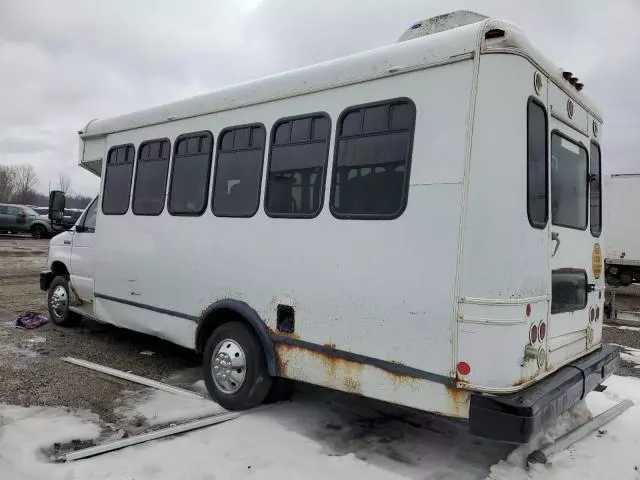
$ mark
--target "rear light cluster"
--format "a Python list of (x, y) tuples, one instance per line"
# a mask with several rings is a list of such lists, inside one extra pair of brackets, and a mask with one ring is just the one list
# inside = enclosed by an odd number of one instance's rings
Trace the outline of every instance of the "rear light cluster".
[[(534, 324), (530, 326), (529, 339), (531, 345), (535, 345), (538, 341), (543, 342), (546, 336), (546, 324), (544, 320), (538, 324)], [(531, 314), (531, 305), (527, 304), (525, 309), (525, 313), (528, 318)]]
[(589, 317), (590, 324), (598, 321), (600, 317), (600, 308), (599, 306), (597, 307), (591, 307)]
[(546, 323), (542, 320), (538, 325), (534, 324), (530, 326), (529, 338), (531, 345), (535, 345), (538, 341), (543, 342), (546, 336)]

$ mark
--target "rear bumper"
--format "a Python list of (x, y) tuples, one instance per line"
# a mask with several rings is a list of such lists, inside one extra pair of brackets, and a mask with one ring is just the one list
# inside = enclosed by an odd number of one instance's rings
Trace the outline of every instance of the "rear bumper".
[(47, 291), (54, 277), (54, 276), (53, 272), (49, 271), (45, 271), (47, 272), (41, 272), (40, 275), (40, 289), (43, 291)]
[(542, 430), (544, 426), (572, 407), (615, 371), (619, 363), (619, 354), (616, 347), (611, 345), (603, 345), (600, 349), (572, 363), (561, 368), (555, 373), (533, 385), (513, 394), (494, 396), (478, 394), (472, 394), (469, 413), (470, 429), (472, 434), (493, 440), (515, 443), (525, 443)]

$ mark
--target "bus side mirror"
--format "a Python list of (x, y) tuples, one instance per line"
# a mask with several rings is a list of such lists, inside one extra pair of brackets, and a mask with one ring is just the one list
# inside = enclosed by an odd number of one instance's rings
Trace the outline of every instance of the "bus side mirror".
[(64, 192), (60, 191), (51, 191), (49, 197), (49, 219), (53, 222), (59, 222), (62, 220), (66, 201)]

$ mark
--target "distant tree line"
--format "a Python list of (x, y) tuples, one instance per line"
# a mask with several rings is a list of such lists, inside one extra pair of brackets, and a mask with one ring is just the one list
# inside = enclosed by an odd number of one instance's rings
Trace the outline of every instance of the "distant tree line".
[[(0, 165), (0, 203), (10, 203), (26, 205), (44, 206), (48, 206), (48, 195), (37, 192), (36, 188), (39, 182), (34, 166), (28, 165)], [(62, 174), (59, 176), (57, 189), (64, 191), (66, 194), (66, 208), (85, 208), (91, 201), (91, 197), (79, 194), (75, 194), (71, 192), (71, 179), (66, 175)]]

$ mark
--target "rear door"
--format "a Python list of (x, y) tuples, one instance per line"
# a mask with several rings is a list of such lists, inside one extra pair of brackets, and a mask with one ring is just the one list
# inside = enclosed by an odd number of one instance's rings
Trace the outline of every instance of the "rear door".
[(592, 293), (594, 282), (591, 266), (593, 239), (588, 227), (589, 175), (588, 139), (578, 131), (552, 118), (550, 140), (550, 181), (551, 227), (550, 258), (552, 281), (552, 297), (550, 313), (548, 339), (548, 366), (552, 368), (579, 355), (588, 349), (587, 330), (589, 326), (589, 297)]

